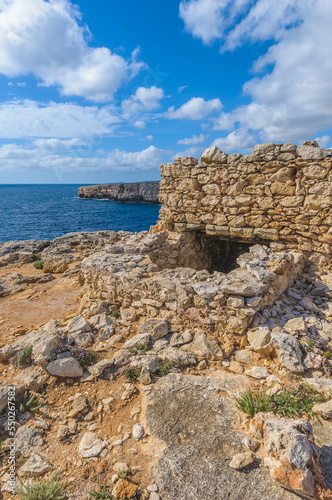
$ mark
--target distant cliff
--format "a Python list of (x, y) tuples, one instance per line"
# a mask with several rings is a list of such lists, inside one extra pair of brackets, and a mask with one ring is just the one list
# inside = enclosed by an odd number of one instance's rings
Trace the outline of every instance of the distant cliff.
[(159, 189), (160, 181), (152, 181), (150, 182), (120, 183), (87, 186), (79, 187), (78, 197), (82, 198), (97, 199), (107, 199), (115, 201), (130, 202), (135, 202), (158, 203)]

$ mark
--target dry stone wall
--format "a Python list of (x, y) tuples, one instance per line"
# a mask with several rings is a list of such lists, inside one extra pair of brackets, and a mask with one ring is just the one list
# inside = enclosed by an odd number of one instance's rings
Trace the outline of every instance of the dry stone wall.
[(227, 155), (214, 146), (205, 150), (201, 158), (201, 165), (197, 159), (189, 157), (177, 158), (174, 163), (161, 165), (162, 178), (159, 198), (163, 205), (160, 212), (161, 226), (169, 230), (179, 232), (198, 231), (228, 239), (236, 239), (251, 242), (272, 242), (272, 248), (279, 250), (296, 249), (305, 253), (318, 263), (324, 263), (331, 254), (332, 242), (332, 193), (331, 174), (332, 158), (331, 151), (321, 149), (315, 141), (309, 141), (298, 147), (293, 143), (277, 144), (270, 143), (255, 146), (252, 154), (247, 155), (235, 154)]

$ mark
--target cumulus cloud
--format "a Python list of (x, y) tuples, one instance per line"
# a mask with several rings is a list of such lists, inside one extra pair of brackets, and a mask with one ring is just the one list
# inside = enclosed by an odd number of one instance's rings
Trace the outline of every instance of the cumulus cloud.
[(203, 134), (198, 135), (200, 136), (194, 135), (190, 138), (188, 138), (182, 139), (177, 142), (178, 144), (187, 145), (194, 145), (199, 143), (203, 143), (205, 138), (204, 134)]
[(225, 137), (219, 138), (215, 140), (212, 144), (217, 146), (220, 149), (225, 152), (234, 151), (249, 151), (254, 147), (256, 143), (256, 139), (254, 135), (250, 133), (245, 129), (240, 128), (232, 132)]
[(184, 156), (190, 157), (194, 157), (198, 158), (202, 153), (203, 151), (202, 147), (193, 146), (189, 148), (188, 148), (185, 150), (178, 152), (172, 156), (173, 161), (175, 158), (182, 157), (186, 157)]
[(25, 147), (14, 144), (7, 144), (0, 147), (0, 171), (7, 172), (11, 170), (20, 171), (49, 171), (64, 172), (89, 171), (94, 172), (107, 170), (122, 171), (128, 171), (140, 169), (145, 170), (153, 169), (158, 167), (163, 151), (152, 145), (142, 151), (132, 152), (116, 149), (101, 156), (89, 157), (79, 155), (80, 149), (76, 150), (74, 140), (70, 146), (69, 141), (63, 141), (57, 146), (63, 146), (64, 154), (59, 154), (61, 148), (57, 151), (55, 146), (57, 139), (53, 139), (54, 142), (50, 141), (36, 141), (29, 146)]
[(152, 86), (151, 88), (139, 87), (136, 91), (136, 93), (126, 100), (122, 101), (122, 108), (124, 116), (128, 118), (139, 113), (158, 109), (160, 106), (160, 100), (164, 97), (164, 93), (163, 89)]
[(37, 138), (51, 138), (55, 137), (62, 138), (84, 137), (107, 136), (112, 135), (114, 127), (121, 121), (117, 114), (116, 109), (109, 105), (102, 108), (95, 106), (81, 106), (70, 103), (40, 103), (29, 100), (14, 100), (16, 101), (5, 102), (0, 104), (0, 138), (10, 139), (34, 137)]
[(88, 43), (90, 35), (88, 28), (80, 26), (80, 13), (77, 8), (73, 6), (69, 0), (1, 0), (0, 5), (0, 73), (10, 77), (32, 74), (39, 80), (41, 85), (50, 86), (58, 86), (62, 95), (77, 95), (96, 102), (106, 102), (112, 100), (115, 93), (124, 81), (131, 80), (145, 65), (137, 60), (138, 50), (133, 51), (131, 58), (127, 59), (111, 52), (109, 48), (103, 47), (91, 48)]
[[(332, 55), (330, 49), (332, 42), (331, 22), (332, 18), (332, 3), (321, 0), (280, 0), (271, 8), (271, 0), (257, 0), (253, 2), (235, 2), (231, 0), (188, 0), (181, 3), (180, 14), (186, 24), (186, 29), (205, 43), (211, 42), (216, 39), (220, 40), (222, 51), (233, 50), (248, 43), (269, 42), (269, 48), (254, 64), (253, 69), (257, 75), (243, 85), (243, 91), (252, 101), (247, 105), (238, 107), (229, 113), (222, 113), (214, 126), (215, 130), (223, 130), (232, 131), (238, 128), (247, 130), (250, 134), (254, 133), (258, 141), (299, 141), (311, 138), (323, 131), (332, 127), (332, 95), (331, 91), (332, 71)], [(208, 33), (208, 25), (199, 27), (199, 15), (204, 15), (212, 20), (211, 34)]]
[(205, 101), (202, 97), (195, 97), (184, 103), (181, 107), (177, 109), (173, 106), (169, 108), (167, 112), (163, 115), (168, 119), (183, 119), (198, 120), (202, 119), (215, 111), (220, 111), (222, 108), (222, 103), (218, 98)]

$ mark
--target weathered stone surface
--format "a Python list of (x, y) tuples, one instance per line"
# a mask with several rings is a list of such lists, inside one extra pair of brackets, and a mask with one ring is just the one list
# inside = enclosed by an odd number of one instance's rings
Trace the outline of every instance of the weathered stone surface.
[(260, 328), (249, 330), (247, 335), (250, 346), (257, 352), (263, 356), (269, 355), (272, 352), (273, 348), (271, 341), (271, 330), (267, 327), (260, 327)]
[(31, 456), (19, 470), (19, 475), (27, 477), (39, 477), (51, 471), (53, 466), (44, 458), (40, 454), (36, 454)]
[(123, 183), (85, 186), (79, 188), (78, 194), (80, 198), (88, 198), (107, 199), (124, 202), (133, 202), (158, 203), (159, 187), (159, 181), (151, 182)]
[(87, 321), (80, 315), (79, 315), (72, 320), (69, 326), (69, 333), (74, 337), (79, 334), (84, 332), (88, 332), (92, 330), (91, 324)]
[(300, 344), (297, 339), (288, 334), (278, 331), (280, 332), (272, 332), (271, 337), (273, 346), (276, 350), (280, 364), (292, 372), (297, 373), (304, 373), (304, 367), (302, 363), (302, 353), (301, 349)]
[(25, 426), (21, 426), (18, 430), (15, 437), (15, 448), (16, 452), (20, 454), (24, 457), (30, 457), (30, 456), (40, 452), (44, 444), (43, 439), (39, 430), (31, 428)]
[(231, 468), (238, 470), (241, 470), (250, 465), (255, 461), (256, 457), (254, 453), (250, 451), (249, 452), (241, 453), (234, 456), (229, 464)]
[(59, 273), (63, 273), (68, 269), (68, 265), (66, 259), (56, 260), (58, 259), (47, 259), (44, 263), (43, 268), (43, 272), (46, 273), (52, 273), (56, 274)]
[(147, 319), (140, 327), (140, 332), (143, 333), (148, 334), (150, 335), (152, 340), (155, 341), (161, 338), (167, 334), (168, 332), (168, 325), (167, 321), (159, 319)]
[(89, 458), (98, 456), (105, 447), (109, 446), (107, 442), (102, 440), (96, 433), (92, 432), (86, 432), (80, 442), (78, 450), (79, 454), (84, 458)]
[(68, 414), (69, 419), (70, 418), (74, 418), (76, 416), (88, 407), (88, 403), (86, 399), (83, 395), (81, 395), (76, 398), (75, 399), (72, 404), (72, 408)]
[(212, 146), (204, 150), (203, 154), (201, 156), (201, 161), (207, 163), (220, 163), (222, 164), (227, 162), (227, 155), (220, 150), (217, 146)]
[(127, 499), (131, 499), (135, 497), (138, 488), (136, 484), (130, 482), (126, 479), (119, 479), (113, 489), (112, 492), (115, 498)]
[(89, 366), (88, 369), (89, 373), (94, 377), (98, 377), (102, 375), (105, 369), (109, 368), (110, 367), (114, 364), (114, 360), (112, 359), (106, 359), (98, 362), (93, 365)]
[(180, 375), (170, 374), (160, 380), (147, 396), (147, 419), (148, 429), (153, 438), (163, 441), (166, 447), (162, 455), (152, 469), (153, 478), (158, 485), (161, 497), (166, 500), (189, 500), (198, 498), (238, 500), (243, 497), (249, 500), (265, 499), (274, 500), (296, 500), (296, 496), (284, 490), (274, 482), (264, 468), (254, 468), (245, 474), (231, 468), (228, 463), (235, 453), (242, 453), (247, 451), (243, 446), (244, 437), (235, 427), (235, 408), (233, 402), (228, 398), (218, 396), (217, 389), (212, 387), (216, 380), (202, 377), (188, 377)]
[(203, 332), (202, 334), (198, 335), (192, 343), (187, 346), (186, 345), (187, 349), (191, 351), (195, 354), (199, 356), (208, 356), (206, 357), (214, 356), (219, 359), (223, 359), (223, 353), (218, 343), (215, 339), (207, 337)]
[(332, 491), (326, 486), (319, 460), (319, 452), (317, 446), (313, 443), (312, 428), (310, 423), (305, 420), (269, 419), (265, 423), (264, 428), (265, 452), (264, 464), (269, 468), (272, 476), (276, 479), (286, 488), (291, 490), (305, 498), (326, 500), (332, 498)]
[(52, 362), (47, 366), (47, 370), (51, 375), (55, 376), (72, 378), (79, 377), (83, 376), (83, 368), (76, 359), (72, 357), (62, 359), (58, 359)]
[[(8, 407), (8, 395), (9, 387), (12, 387), (12, 384), (8, 384), (4, 382), (0, 382), (0, 413), (6, 408)], [(14, 384), (16, 397), (19, 400), (24, 393), (25, 389), (24, 385), (22, 385)]]
[(314, 405), (313, 407), (313, 411), (321, 416), (326, 419), (332, 420), (332, 399), (328, 401), (329, 402)]
[(332, 393), (332, 381), (331, 379), (321, 378), (308, 378), (303, 381), (318, 392), (329, 398)]
[(260, 380), (262, 379), (266, 379), (269, 375), (269, 374), (268, 370), (264, 367), (261, 367), (255, 366), (245, 371), (245, 374), (250, 377)]
[(142, 334), (138, 334), (126, 342), (123, 347), (126, 349), (129, 349), (137, 347), (137, 345), (142, 344), (147, 345), (149, 344), (151, 339), (151, 335), (148, 333), (140, 333)]
[(18, 384), (23, 385), (27, 388), (33, 391), (38, 391), (43, 388), (49, 379), (49, 375), (42, 367), (38, 366), (32, 366), (26, 368), (20, 372), (15, 376), (15, 380)]

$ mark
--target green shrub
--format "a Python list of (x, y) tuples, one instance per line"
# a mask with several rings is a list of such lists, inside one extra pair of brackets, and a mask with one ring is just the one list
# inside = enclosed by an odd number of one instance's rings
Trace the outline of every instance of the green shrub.
[(141, 368), (137, 368), (133, 369), (129, 369), (125, 371), (125, 374), (126, 378), (132, 382), (136, 382), (139, 377), (141, 373)]
[(160, 376), (162, 376), (166, 374), (173, 368), (178, 364), (174, 361), (171, 361), (166, 364), (159, 364), (155, 373)]
[(18, 360), (18, 364), (21, 366), (25, 364), (31, 357), (33, 349), (33, 346), (29, 346), (25, 348), (24, 348), (21, 355), (19, 356)]
[(65, 491), (67, 486), (62, 480), (62, 479), (55, 476), (50, 477), (45, 479), (40, 482), (34, 481), (26, 486), (22, 485), (18, 491), (18, 495), (20, 500), (60, 500), (64, 499), (66, 495)]
[(132, 469), (130, 465), (128, 469), (125, 469), (118, 471), (118, 475), (120, 479), (124, 479), (128, 477), (128, 476), (132, 474)]
[(106, 314), (109, 316), (113, 317), (117, 319), (120, 318), (120, 312), (116, 309), (110, 311)]
[(38, 260), (34, 262), (33, 265), (36, 269), (43, 269), (43, 268), (45, 261), (43, 260)]
[(261, 412), (272, 412), (283, 416), (289, 418), (299, 417), (303, 415), (313, 416), (313, 404), (325, 402), (329, 399), (318, 393), (308, 385), (304, 384), (294, 389), (287, 389), (277, 394), (272, 394), (268, 395), (265, 391), (256, 391), (252, 392), (250, 388), (236, 400), (237, 404), (237, 408), (252, 417)]
[(144, 354), (150, 350), (150, 348), (145, 344), (137, 344), (137, 346), (129, 349), (129, 352), (136, 354), (140, 351), (143, 351)]
[(325, 351), (323, 355), (325, 359), (330, 360), (332, 357), (332, 353), (328, 351)]

